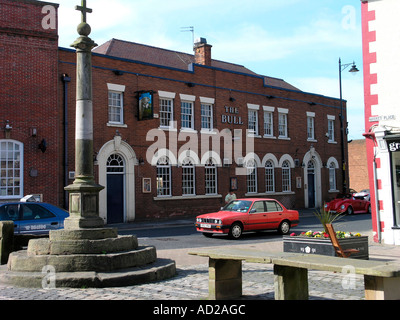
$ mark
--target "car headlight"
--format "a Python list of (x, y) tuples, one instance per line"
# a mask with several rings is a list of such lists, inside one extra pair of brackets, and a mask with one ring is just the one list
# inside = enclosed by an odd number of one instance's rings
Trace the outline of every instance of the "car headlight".
[(325, 204), (324, 207), (327, 208), (328, 208), (328, 204)]
[(196, 221), (200, 223), (201, 221), (202, 223), (201, 219), (202, 220), (201, 218), (197, 218)]
[(222, 224), (222, 220), (218, 219), (216, 220), (216, 224)]
[(341, 207), (341, 210), (344, 210), (346, 208), (345, 205), (341, 205), (340, 209)]

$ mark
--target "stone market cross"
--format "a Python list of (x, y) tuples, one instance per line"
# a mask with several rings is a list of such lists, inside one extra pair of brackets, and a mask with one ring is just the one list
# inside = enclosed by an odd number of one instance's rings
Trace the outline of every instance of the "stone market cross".
[(88, 8), (87, 7), (86, 0), (82, 0), (82, 5), (80, 6), (76, 6), (75, 9), (79, 11), (81, 11), (82, 15), (82, 23), (86, 23), (87, 21), (87, 13), (92, 13), (93, 11), (92, 9)]

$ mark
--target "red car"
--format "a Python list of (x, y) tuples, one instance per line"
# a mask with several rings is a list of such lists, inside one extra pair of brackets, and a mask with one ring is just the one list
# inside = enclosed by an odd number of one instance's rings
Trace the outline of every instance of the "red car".
[(361, 213), (371, 213), (371, 206), (370, 201), (365, 200), (363, 196), (357, 197), (358, 196), (346, 195), (348, 196), (338, 198), (324, 205), (326, 210), (332, 213), (345, 214), (351, 215)]
[(299, 222), (299, 215), (298, 211), (286, 209), (281, 203), (273, 199), (263, 199), (256, 198), (252, 199), (241, 199), (233, 200), (218, 212), (201, 215), (197, 217), (195, 225), (198, 231), (203, 233), (207, 238), (215, 234), (228, 234), (234, 239), (239, 239), (243, 232), (252, 231), (257, 231), (275, 229), (281, 234), (288, 234), (291, 227), (297, 226)]

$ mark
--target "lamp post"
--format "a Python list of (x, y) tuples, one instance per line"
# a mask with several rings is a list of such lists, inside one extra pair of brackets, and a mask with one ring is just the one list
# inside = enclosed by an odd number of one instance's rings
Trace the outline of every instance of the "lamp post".
[(342, 193), (346, 195), (348, 186), (347, 185), (346, 172), (345, 149), (345, 134), (344, 130), (345, 130), (344, 120), (345, 118), (344, 113), (342, 93), (342, 72), (350, 66), (352, 66), (350, 70), (348, 71), (351, 73), (355, 73), (359, 72), (355, 64), (355, 62), (346, 64), (342, 64), (341, 59), (340, 57), (339, 59), (339, 74), (340, 96), (340, 123), (341, 145), (341, 150), (342, 166), (341, 170), (342, 174)]

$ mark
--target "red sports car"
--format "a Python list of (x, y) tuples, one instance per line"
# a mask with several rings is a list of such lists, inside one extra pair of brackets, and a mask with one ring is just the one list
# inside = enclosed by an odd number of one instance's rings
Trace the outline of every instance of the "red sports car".
[(197, 217), (195, 225), (198, 231), (209, 237), (215, 234), (228, 234), (234, 239), (239, 239), (243, 232), (276, 229), (282, 234), (288, 234), (291, 227), (297, 226), (299, 222), (299, 215), (298, 211), (286, 209), (281, 203), (273, 199), (264, 199), (255, 198), (251, 199), (241, 199), (233, 200), (218, 212), (201, 215)]
[(349, 215), (353, 214), (362, 213), (371, 213), (371, 206), (370, 201), (365, 200), (363, 196), (359, 197), (349, 195), (342, 197), (338, 198), (326, 204), (325, 205), (325, 210), (329, 211), (329, 212), (341, 214), (345, 213)]

